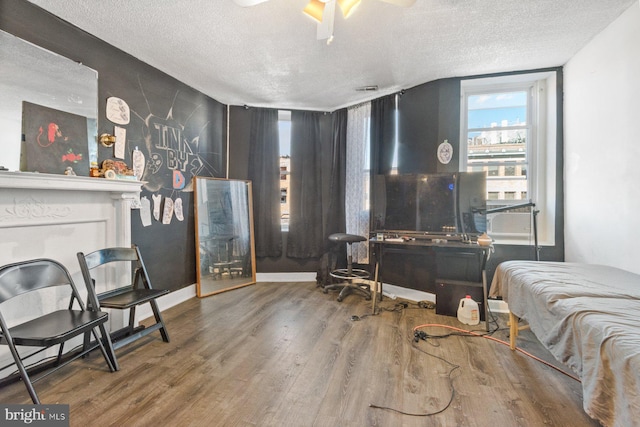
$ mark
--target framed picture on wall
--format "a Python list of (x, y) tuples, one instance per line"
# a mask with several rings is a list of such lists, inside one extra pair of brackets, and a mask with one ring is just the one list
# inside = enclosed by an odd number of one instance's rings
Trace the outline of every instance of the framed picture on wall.
[(70, 167), (76, 175), (88, 176), (90, 167), (89, 156), (87, 118), (82, 116), (23, 101), (22, 121), (23, 139), (21, 154), (21, 170), (25, 171), (46, 173), (63, 174)]

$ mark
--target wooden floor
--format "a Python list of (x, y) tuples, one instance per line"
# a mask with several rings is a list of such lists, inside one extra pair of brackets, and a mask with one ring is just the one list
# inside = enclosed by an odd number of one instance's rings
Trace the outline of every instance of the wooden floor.
[[(325, 294), (312, 283), (262, 283), (203, 299), (192, 299), (164, 312), (172, 342), (164, 344), (157, 333), (117, 351), (121, 370), (110, 374), (99, 352), (74, 362), (35, 385), (43, 403), (69, 403), (71, 426), (445, 426), (597, 426), (582, 410), (581, 385), (567, 376), (489, 339), (454, 336), (413, 343), (413, 327), (429, 323), (460, 325), (455, 318), (436, 315), (433, 310), (412, 305), (398, 311), (387, 311), (355, 321), (351, 317), (370, 313), (370, 303), (357, 296), (348, 296), (341, 304), (335, 301), (336, 293)], [(0, 388), (0, 403), (31, 403), (22, 382)], [(528, 351), (550, 360), (550, 356), (527, 330), (520, 335), (519, 344)], [(406, 415), (369, 406), (386, 406), (417, 415), (443, 411), (434, 416)], [(507, 339), (507, 329), (494, 333), (495, 338)], [(385, 299), (381, 306), (392, 308), (397, 301)], [(444, 334), (444, 328), (427, 328), (429, 333)], [(501, 328), (506, 328), (506, 318), (500, 318)]]

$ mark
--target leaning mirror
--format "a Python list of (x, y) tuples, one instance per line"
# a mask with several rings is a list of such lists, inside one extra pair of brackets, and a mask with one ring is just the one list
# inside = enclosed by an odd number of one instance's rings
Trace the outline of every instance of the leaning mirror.
[(256, 283), (255, 257), (252, 206), (252, 189), (250, 181), (195, 177), (194, 181), (195, 224), (197, 263), (197, 296), (203, 297)]
[[(0, 165), (12, 171), (38, 169), (25, 169), (23, 146), (25, 142), (23, 119), (25, 105), (44, 111), (54, 112), (67, 118), (72, 117), (77, 129), (73, 136), (84, 136), (86, 142), (76, 141), (88, 154), (89, 159), (83, 158), (82, 162), (86, 167), (76, 167), (75, 163), (79, 164), (77, 154), (73, 159), (75, 168), (78, 175), (89, 175), (89, 161), (97, 161), (98, 76), (96, 71), (76, 62), (30, 43), (4, 31), (0, 32), (0, 144), (3, 148), (0, 158)], [(43, 139), (44, 145), (52, 145), (53, 137), (49, 134), (50, 141)], [(69, 129), (61, 127), (59, 131), (66, 137)], [(35, 115), (27, 115), (32, 121), (36, 119)], [(63, 167), (56, 173), (63, 173)]]

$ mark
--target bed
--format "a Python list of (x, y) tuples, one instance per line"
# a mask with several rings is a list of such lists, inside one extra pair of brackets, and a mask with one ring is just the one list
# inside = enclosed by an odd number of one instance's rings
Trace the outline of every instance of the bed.
[(583, 392), (583, 407), (587, 414), (606, 426), (627, 426), (640, 425), (640, 275), (609, 266), (558, 262), (508, 261), (498, 265), (488, 294), (492, 297), (502, 297), (508, 304), (511, 315), (512, 334), (512, 349), (517, 335), (517, 318), (526, 320), (534, 334), (556, 359), (571, 368), (581, 380)]

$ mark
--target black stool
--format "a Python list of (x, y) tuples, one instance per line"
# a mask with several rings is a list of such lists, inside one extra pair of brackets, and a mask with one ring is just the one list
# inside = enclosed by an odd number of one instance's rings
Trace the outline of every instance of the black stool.
[(367, 241), (365, 237), (357, 235), (342, 233), (336, 233), (329, 236), (330, 241), (340, 243), (347, 243), (347, 249), (348, 261), (346, 269), (339, 269), (331, 271), (330, 275), (337, 279), (342, 280), (342, 282), (328, 285), (324, 287), (323, 292), (326, 293), (330, 290), (337, 289), (341, 289), (336, 301), (340, 302), (348, 295), (355, 291), (363, 295), (367, 300), (371, 300), (371, 293), (369, 284), (353, 283), (353, 279), (368, 279), (370, 274), (366, 271), (361, 269), (354, 269), (352, 263), (352, 244), (358, 242)]

